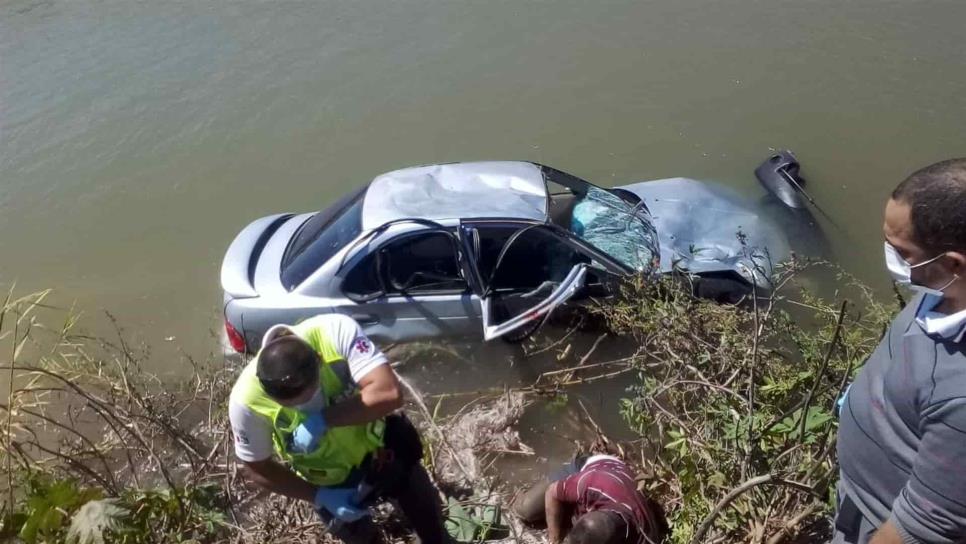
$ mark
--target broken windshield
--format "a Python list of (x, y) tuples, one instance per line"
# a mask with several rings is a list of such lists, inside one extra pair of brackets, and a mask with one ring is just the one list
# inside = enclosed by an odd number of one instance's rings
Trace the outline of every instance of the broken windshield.
[(643, 204), (632, 206), (613, 193), (594, 186), (589, 186), (585, 194), (577, 195), (571, 218), (570, 231), (578, 237), (611, 256), (623, 264), (639, 272), (650, 274), (659, 269), (660, 256), (658, 238), (650, 214)]

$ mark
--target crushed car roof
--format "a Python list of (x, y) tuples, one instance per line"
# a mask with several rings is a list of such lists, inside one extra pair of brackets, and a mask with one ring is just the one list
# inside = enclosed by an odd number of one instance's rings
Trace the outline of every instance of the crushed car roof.
[(363, 203), (362, 228), (368, 230), (398, 219), (415, 218), (437, 221), (450, 219), (495, 217), (545, 220), (547, 216), (546, 184), (540, 166), (526, 162), (494, 161), (458, 163), (407, 168), (380, 175), (371, 182)]

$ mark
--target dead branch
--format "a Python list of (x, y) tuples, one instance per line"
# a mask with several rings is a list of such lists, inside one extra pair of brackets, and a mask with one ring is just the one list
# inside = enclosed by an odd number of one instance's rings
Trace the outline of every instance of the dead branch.
[(829, 362), (838, 342), (842, 329), (844, 319), (848, 304), (848, 300), (843, 300), (838, 316), (832, 339), (825, 354), (818, 373), (815, 377), (812, 385), (806, 397), (802, 411), (800, 426), (800, 441), (804, 441), (807, 421), (807, 416), (810, 405), (815, 393), (827, 370)]

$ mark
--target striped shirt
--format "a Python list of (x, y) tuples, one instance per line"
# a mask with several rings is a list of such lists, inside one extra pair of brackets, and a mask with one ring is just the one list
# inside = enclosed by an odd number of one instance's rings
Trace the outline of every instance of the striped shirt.
[(588, 460), (581, 471), (555, 483), (557, 498), (563, 502), (575, 504), (574, 520), (591, 511), (607, 511), (616, 513), (624, 520), (628, 532), (626, 541), (642, 544), (659, 541), (662, 529), (655, 506), (642, 492), (638, 491), (636, 481), (626, 464), (615, 458), (608, 456), (594, 456)]

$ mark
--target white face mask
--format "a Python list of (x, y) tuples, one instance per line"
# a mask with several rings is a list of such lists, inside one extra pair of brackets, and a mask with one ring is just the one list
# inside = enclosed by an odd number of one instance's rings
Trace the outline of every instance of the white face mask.
[(943, 314), (932, 311), (942, 302), (943, 297), (927, 294), (921, 302), (916, 314), (916, 320), (921, 327), (928, 335), (958, 342), (962, 342), (966, 334), (966, 310), (951, 315)]
[(939, 289), (935, 289), (913, 283), (911, 279), (911, 274), (912, 270), (932, 263), (943, 257), (945, 253), (940, 254), (924, 262), (912, 265), (901, 256), (898, 251), (893, 245), (886, 241), (884, 244), (886, 266), (896, 283), (906, 286), (913, 290), (926, 293), (935, 296), (942, 297), (945, 289), (960, 277), (955, 275), (949, 282)]
[(304, 403), (293, 406), (294, 409), (307, 414), (321, 411), (324, 407), (324, 397), (321, 388), (318, 388), (310, 400)]

